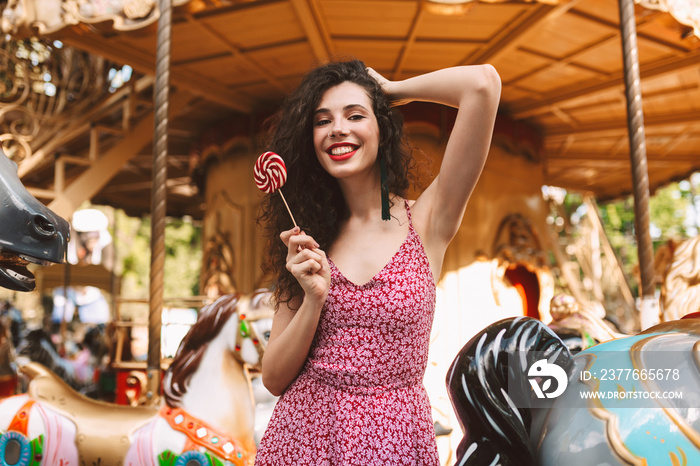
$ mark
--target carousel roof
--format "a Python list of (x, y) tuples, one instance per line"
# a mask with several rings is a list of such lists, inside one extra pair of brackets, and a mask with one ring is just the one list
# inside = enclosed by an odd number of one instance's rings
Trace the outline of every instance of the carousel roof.
[[(542, 162), (547, 184), (591, 192), (600, 199), (619, 197), (632, 191), (622, 51), (618, 3), (608, 0), (553, 0), (546, 2), (467, 2), (449, 0), (194, 0), (176, 2), (172, 18), (169, 187), (169, 214), (201, 216), (201, 204), (190, 181), (193, 151), (223, 122), (246, 121), (237, 131), (249, 135), (313, 65), (335, 57), (355, 56), (391, 79), (402, 79), (449, 65), (493, 63), (503, 80), (500, 112), (507, 122), (536, 135), (536, 157)], [(23, 181), (60, 210), (81, 197), (121, 207), (132, 213), (149, 212), (153, 119), (152, 88), (156, 67), (157, 8), (152, 0), (128, 0), (118, 12), (111, 3), (64, 1), (61, 16), (26, 18), (4, 14), (4, 31), (22, 37), (33, 31), (71, 47), (134, 70), (127, 85), (108, 93), (71, 115), (52, 114), (60, 123), (45, 123), (46, 130), (29, 142), (14, 141), (26, 156), (19, 164)], [(700, 2), (696, 0), (645, 0), (635, 8), (649, 178), (652, 189), (700, 169)]]

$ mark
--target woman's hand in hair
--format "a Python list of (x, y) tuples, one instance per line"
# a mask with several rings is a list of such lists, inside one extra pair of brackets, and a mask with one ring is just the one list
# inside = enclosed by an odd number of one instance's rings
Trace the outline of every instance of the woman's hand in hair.
[(330, 267), (325, 253), (314, 239), (296, 226), (294, 229), (282, 232), (280, 237), (288, 249), (286, 269), (294, 276), (301, 286), (305, 294), (304, 298), (321, 305), (325, 302), (330, 286)]
[(402, 98), (400, 99), (398, 98), (393, 90), (396, 84), (396, 83), (387, 79), (375, 70), (369, 67), (367, 69), (368, 74), (372, 77), (377, 81), (384, 92), (387, 96), (390, 102), (391, 106), (397, 106), (406, 104), (412, 101), (411, 99)]

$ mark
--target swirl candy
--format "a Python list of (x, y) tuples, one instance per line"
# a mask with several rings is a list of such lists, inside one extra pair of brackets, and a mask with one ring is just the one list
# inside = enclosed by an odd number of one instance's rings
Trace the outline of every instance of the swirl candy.
[(282, 158), (278, 154), (268, 151), (260, 155), (257, 160), (254, 169), (254, 179), (258, 188), (266, 193), (271, 194), (278, 190), (281, 197), (295, 226), (297, 225), (285, 198), (280, 188), (284, 185), (287, 179), (287, 175), (286, 166)]
[(254, 168), (254, 177), (257, 187), (261, 190), (269, 194), (273, 193), (285, 184), (287, 177), (286, 167), (282, 158), (274, 152), (269, 151), (261, 154), (258, 158)]

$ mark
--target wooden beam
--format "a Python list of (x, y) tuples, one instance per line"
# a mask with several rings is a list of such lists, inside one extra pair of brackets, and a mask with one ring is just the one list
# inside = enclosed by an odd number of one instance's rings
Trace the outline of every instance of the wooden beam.
[(56, 197), (56, 193), (54, 190), (37, 188), (33, 187), (27, 187), (27, 191), (35, 197), (41, 199), (53, 199)]
[(330, 56), (334, 56), (335, 52), (334, 44), (327, 24), (321, 11), (319, 4), (319, 0), (308, 0), (311, 9), (313, 14), (316, 19), (316, 24), (320, 33), (327, 50)]
[(425, 15), (425, 10), (421, 2), (421, 7), (419, 7), (413, 20), (409, 32), (408, 37), (402, 47), (394, 69), (394, 71), (391, 79), (398, 80), (401, 72), (405, 63), (406, 58), (413, 47), (415, 43), (418, 29)]
[[(622, 70), (611, 75), (607, 80), (602, 81), (598, 78), (593, 79), (560, 88), (551, 92), (549, 98), (525, 99), (515, 103), (509, 108), (514, 119), (521, 119), (549, 111), (551, 106), (560, 104), (564, 102), (596, 92), (605, 91), (624, 86), (624, 74)], [(697, 69), (700, 58), (700, 49), (681, 56), (675, 56), (640, 65), (640, 73), (641, 79), (649, 79), (653, 77), (660, 76), (690, 68)]]
[(286, 94), (289, 90), (266, 69), (255, 60), (245, 54), (236, 46), (224, 36), (196, 18), (191, 14), (185, 14), (184, 16), (188, 22), (196, 27), (206, 34), (212, 37), (224, 45), (232, 54), (232, 55), (241, 59), (254, 69), (267, 81), (275, 87)]
[(290, 0), (299, 19), (316, 58), (320, 61), (325, 62), (329, 60), (331, 52), (330, 41), (330, 36), (318, 26), (317, 20), (312, 9), (316, 9), (318, 14), (318, 7), (312, 3), (310, 7), (308, 0)]
[[(143, 146), (153, 139), (154, 115), (152, 111), (135, 125), (124, 139), (118, 143), (105, 153), (77, 178), (49, 204), (49, 208), (61, 217), (70, 218), (81, 203), (90, 198), (99, 191), (116, 175), (126, 162), (132, 158)], [(171, 115), (176, 115), (191, 100), (192, 96), (183, 92), (171, 93), (169, 108)]]
[[(570, 13), (576, 16), (606, 27), (611, 30), (619, 34), (620, 27), (619, 23), (610, 21), (583, 11), (574, 9)], [(680, 53), (686, 53), (688, 49), (679, 45), (645, 33), (638, 30), (636, 34), (638, 38), (654, 43), (663, 47), (670, 51), (674, 51)], [(659, 10), (652, 11), (644, 8), (645, 14), (636, 18), (636, 25), (637, 29), (642, 28), (647, 24), (657, 21), (659, 16), (666, 14)]]
[(547, 64), (529, 70), (508, 80), (504, 85), (510, 86), (514, 86), (524, 79), (538, 73), (567, 66), (573, 66), (607, 78), (607, 73), (595, 68), (574, 62), (577, 58), (595, 48), (610, 42), (619, 41), (619, 35), (611, 35), (595, 43), (581, 48), (564, 57), (554, 57), (548, 54), (525, 47), (521, 47), (521, 51), (526, 53), (548, 61)]
[(468, 64), (477, 64), (495, 61), (503, 55), (517, 48), (524, 39), (524, 35), (534, 28), (550, 18), (561, 14), (576, 4), (580, 0), (573, 0), (565, 4), (557, 6), (542, 4), (537, 4), (526, 11), (521, 17), (518, 23), (512, 28), (504, 28), (489, 41), (484, 48), (479, 49), (470, 55), (464, 58), (459, 64), (463, 65)]
[[(96, 34), (84, 35), (77, 34), (73, 31), (69, 31), (61, 38), (65, 44), (122, 64), (127, 64), (135, 70), (150, 76), (155, 76), (155, 55), (138, 50), (130, 46), (120, 43), (116, 40), (109, 40)], [(234, 110), (249, 114), (253, 109), (253, 102), (250, 97), (234, 91), (226, 86), (216, 82), (210, 78), (182, 68), (175, 67), (171, 70), (170, 81), (173, 85), (183, 91), (187, 91), (211, 101), (224, 105)]]
[[(545, 128), (544, 133), (545, 137), (577, 135), (614, 131), (627, 130), (627, 123), (624, 117), (612, 120), (596, 121), (588, 123), (579, 123), (575, 126), (565, 125)], [(658, 115), (645, 115), (644, 120), (645, 126), (649, 127), (679, 124), (700, 124), (700, 111), (691, 111), (687, 112)]]
[[(119, 90), (114, 94), (110, 94), (101, 102), (96, 103), (91, 110), (75, 119), (67, 121), (55, 131), (55, 135), (29, 157), (22, 161), (18, 169), (18, 176), (22, 179), (35, 168), (40, 165), (49, 157), (53, 156), (55, 150), (63, 144), (89, 131), (90, 131), (90, 121), (100, 115), (106, 110), (119, 103), (129, 94), (130, 90), (126, 87)], [(140, 92), (152, 84), (154, 78), (147, 76), (139, 79), (134, 85), (135, 92)]]
[[(564, 154), (547, 154), (547, 165), (553, 162), (558, 166), (567, 163), (589, 166), (590, 164), (597, 165), (626, 163), (628, 167), (630, 162), (627, 154), (612, 156), (608, 154), (585, 152), (571, 152)], [(659, 152), (648, 152), (648, 162), (673, 166), (673, 164), (682, 165), (688, 164), (700, 167), (700, 159), (696, 153), (682, 154), (677, 154), (666, 156)]]

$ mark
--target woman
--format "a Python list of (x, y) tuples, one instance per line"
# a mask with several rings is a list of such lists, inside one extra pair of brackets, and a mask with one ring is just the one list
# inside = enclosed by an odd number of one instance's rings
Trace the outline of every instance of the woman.
[[(263, 383), (274, 395), (281, 395), (258, 450), (256, 465), (435, 465), (439, 464), (428, 398), (422, 383), (435, 301), (435, 279), (439, 277), (445, 250), (459, 227), (468, 200), (481, 173), (488, 152), (500, 94), (500, 79), (491, 65), (449, 68), (401, 81), (388, 81), (359, 61), (329, 63), (310, 72), (278, 113), (269, 149), (282, 155), (289, 171), (284, 193), (302, 229), (289, 229), (289, 216), (277, 196), (268, 197), (261, 213), (269, 236), (280, 234), (270, 245), (267, 270), (273, 274), (277, 309), (263, 363)], [(433, 102), (459, 108), (438, 175), (414, 203), (405, 199), (412, 159), (404, 142), (401, 118), (388, 106), (412, 101)]]

